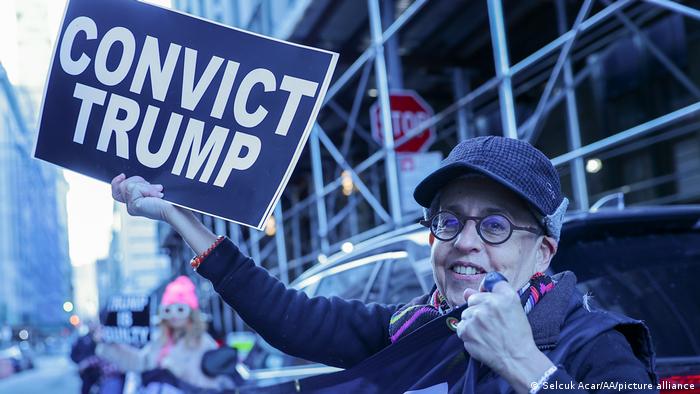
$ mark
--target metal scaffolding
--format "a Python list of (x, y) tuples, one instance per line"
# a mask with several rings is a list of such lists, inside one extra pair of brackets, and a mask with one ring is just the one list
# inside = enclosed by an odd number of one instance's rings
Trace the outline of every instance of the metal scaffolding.
[[(395, 140), (392, 125), (389, 100), (392, 85), (400, 87), (403, 76), (396, 42), (402, 29), (431, 4), (426, 0), (412, 1), (395, 20), (382, 19), (392, 0), (367, 0), (370, 37), (369, 45), (335, 81), (328, 91), (323, 111), (342, 119), (345, 125), (341, 130), (330, 132), (319, 123), (315, 124), (309, 143), (311, 172), (308, 193), (291, 185), (275, 210), (276, 233), (270, 237), (216, 220), (212, 225), (217, 232), (224, 232), (238, 243), (259, 264), (264, 264), (286, 284), (306, 267), (338, 251), (343, 242), (356, 243), (416, 221), (417, 215), (402, 215), (396, 149), (429, 127), (440, 125), (440, 138), (464, 139), (476, 135), (474, 106), (478, 103), (483, 107), (498, 107), (502, 135), (538, 143), (548, 116), (559, 104), (564, 104), (566, 152), (551, 159), (562, 172), (570, 174), (571, 197), (577, 209), (587, 209), (591, 206), (584, 159), (594, 154), (621, 154), (626, 147), (632, 150), (635, 143), (646, 146), (667, 138), (698, 130), (697, 125), (678, 125), (680, 121), (690, 119), (700, 111), (700, 90), (694, 81), (647, 37), (641, 23), (656, 17), (662, 12), (679, 14), (694, 21), (700, 20), (700, 11), (670, 0), (646, 0), (652, 8), (634, 9), (634, 18), (626, 13), (640, 4), (631, 0), (583, 0), (577, 10), (566, 10), (571, 1), (555, 0), (555, 21), (560, 36), (512, 65), (509, 59), (507, 26), (502, 0), (484, 0), (487, 8), (495, 76), (473, 88), (469, 74), (459, 67), (450, 69), (454, 102)], [(594, 72), (596, 65), (593, 61), (577, 69), (574, 65), (593, 53), (603, 52), (617, 40), (631, 35), (636, 38), (692, 98), (691, 104), (592, 142), (583, 142), (575, 89)], [(361, 106), (371, 82), (371, 73), (380, 107), (384, 141), (380, 144), (374, 141), (358, 120)], [(529, 116), (519, 121), (516, 103), (519, 95), (542, 87), (537, 105)], [(583, 48), (576, 48), (583, 35), (612, 20), (623, 27), (614, 31), (601, 33), (601, 38)], [(352, 164), (348, 158), (353, 138), (360, 138), (372, 151), (362, 161)], [(342, 93), (347, 94), (356, 88), (347, 110), (335, 100)], [(341, 185), (350, 177), (353, 188), (351, 195), (339, 199)], [(567, 18), (567, 11), (576, 11), (575, 18)], [(341, 141), (338, 147), (331, 137)], [(601, 7), (593, 14), (594, 5)], [(272, 267), (266, 260), (277, 262)], [(665, 130), (672, 126), (679, 126), (674, 130)], [(661, 135), (651, 135), (662, 130)]]

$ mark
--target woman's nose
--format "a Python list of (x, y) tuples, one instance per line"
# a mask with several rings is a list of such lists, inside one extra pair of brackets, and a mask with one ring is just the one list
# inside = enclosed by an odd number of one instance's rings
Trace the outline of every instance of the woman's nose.
[(454, 247), (461, 250), (468, 251), (475, 250), (479, 250), (482, 246), (482, 241), (479, 235), (476, 227), (476, 223), (472, 220), (467, 220), (463, 229), (457, 236), (454, 241)]

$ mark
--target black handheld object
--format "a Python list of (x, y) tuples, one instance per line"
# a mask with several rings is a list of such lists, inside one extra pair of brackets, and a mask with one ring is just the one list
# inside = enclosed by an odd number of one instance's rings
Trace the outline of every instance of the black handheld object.
[(480, 286), (480, 291), (485, 292), (491, 292), (493, 288), (498, 282), (502, 281), (509, 282), (500, 272), (493, 271), (486, 274)]

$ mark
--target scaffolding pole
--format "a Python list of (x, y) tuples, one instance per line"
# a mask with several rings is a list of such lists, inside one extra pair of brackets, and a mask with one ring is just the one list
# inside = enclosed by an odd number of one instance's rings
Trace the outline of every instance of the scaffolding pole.
[[(453, 89), (455, 100), (458, 100), (465, 95), (465, 91), (469, 88), (466, 84), (464, 76), (464, 71), (460, 68), (457, 67), (452, 69), (452, 75)], [(457, 129), (458, 141), (463, 141), (470, 137), (469, 136), (467, 110), (468, 109), (461, 105), (457, 111)]]
[(508, 51), (501, 0), (488, 0), (488, 12), (496, 72), (497, 77), (499, 81), (498, 87), (499, 91), (500, 111), (501, 116), (502, 132), (504, 136), (517, 139), (518, 138), (515, 111)]
[(578, 157), (582, 157), (596, 153), (603, 150), (652, 132), (671, 123), (688, 117), (700, 112), (700, 101), (695, 103), (631, 128), (590, 144), (556, 157), (552, 159), (552, 163), (556, 166), (564, 164)]
[(289, 280), (287, 264), (288, 264), (286, 250), (283, 217), (282, 203), (279, 201), (275, 208), (274, 214), (276, 229), (275, 238), (277, 254), (278, 265), (280, 272), (279, 278), (284, 284), (288, 284)]
[[(570, 151), (581, 147), (580, 127), (577, 106), (573, 74), (570, 60), (567, 56), (563, 64), (563, 74), (565, 87), (565, 91), (567, 115), (567, 138)], [(589, 206), (588, 190), (584, 165), (582, 156), (572, 160), (571, 166), (572, 180), (572, 186), (574, 194), (574, 198), (580, 210), (588, 210)], [(565, 0), (557, 0), (556, 5), (558, 26), (560, 33), (566, 32), (566, 8)]]
[(319, 126), (315, 124), (310, 137), (310, 148), (312, 163), (313, 182), (315, 191), (318, 233), (317, 234), (320, 239), (322, 253), (327, 254), (329, 249), (328, 233), (327, 226), (327, 218), (325, 202), (325, 197), (323, 179), (323, 170), (321, 158), (319, 135)]
[(370, 27), (373, 44), (375, 48), (375, 75), (378, 92), (381, 111), (381, 122), (382, 126), (384, 151), (386, 152), (385, 161), (385, 170), (387, 182), (387, 192), (392, 222), (396, 225), (401, 222), (401, 206), (399, 192), (398, 175), (391, 114), (389, 91), (384, 53), (381, 18), (379, 10), (378, 0), (368, 0)]

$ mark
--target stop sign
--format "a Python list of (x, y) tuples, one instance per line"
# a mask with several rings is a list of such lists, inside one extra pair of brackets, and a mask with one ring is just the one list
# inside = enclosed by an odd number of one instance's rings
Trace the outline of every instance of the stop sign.
[[(393, 91), (390, 95), (390, 101), (392, 125), (394, 140), (398, 140), (411, 130), (434, 115), (432, 108), (414, 91)], [(421, 152), (427, 150), (434, 140), (436, 135), (435, 127), (432, 126), (425, 129), (406, 142), (395, 149), (398, 152)], [(383, 143), (383, 134), (380, 102), (376, 101), (370, 109), (371, 125), (373, 138), (378, 142)]]

